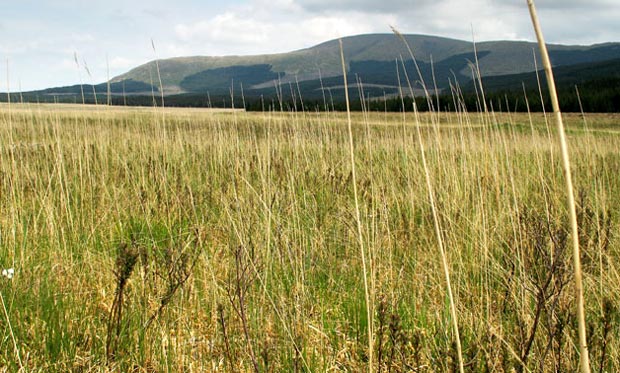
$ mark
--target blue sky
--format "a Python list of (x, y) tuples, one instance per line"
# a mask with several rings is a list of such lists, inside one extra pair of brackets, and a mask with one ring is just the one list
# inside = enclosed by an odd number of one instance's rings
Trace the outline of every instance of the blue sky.
[[(241, 55), (284, 52), (307, 47), (334, 38), (361, 33), (388, 32), (391, 24), (404, 33), (424, 33), (470, 40), (473, 27), (476, 40), (518, 39), (534, 40), (525, 0), (303, 0), (235, 0), (231, 1), (195, 0), (89, 0), (26, 0), (16, 1), (0, 0), (0, 49), (1, 67), (0, 92), (7, 89), (6, 68), (11, 91), (38, 89), (55, 86), (105, 81), (108, 63), (112, 77), (155, 58), (192, 55)], [(620, 0), (538, 0), (537, 4), (547, 42), (570, 44), (588, 44), (620, 40), (620, 28), (616, 26), (620, 16)], [(151, 48), (151, 38), (155, 42), (157, 54)], [(74, 62), (76, 53), (80, 67)]]

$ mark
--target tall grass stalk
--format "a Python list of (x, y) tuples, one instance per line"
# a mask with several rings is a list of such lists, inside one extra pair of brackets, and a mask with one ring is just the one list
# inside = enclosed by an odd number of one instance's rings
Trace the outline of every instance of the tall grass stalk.
[(340, 38), (339, 44), (344, 83), (345, 97), (347, 112), (347, 125), (349, 141), (349, 146), (351, 167), (352, 183), (354, 195), (355, 209), (357, 228), (358, 242), (359, 242), (362, 265), (364, 286), (367, 317), (368, 345), (368, 371), (373, 372), (373, 348), (374, 344), (373, 337), (373, 329), (372, 325), (373, 315), (370, 292), (368, 281), (368, 272), (364, 241), (362, 231), (362, 227), (358, 196), (356, 172), (355, 171), (355, 161), (352, 125), (346, 68), (342, 41)]
[(554, 156), (552, 139), (548, 116), (546, 110), (545, 101), (542, 89), (542, 85), (538, 67), (537, 57), (534, 47), (532, 50), (534, 67), (537, 84), (538, 91), (541, 102), (541, 109), (543, 114), (546, 132), (548, 140), (550, 150), (551, 170), (554, 174), (556, 168), (555, 166), (556, 164)]
[(3, 311), (6, 319), (10, 334), (16, 356), (19, 364), (20, 370), (19, 369), (20, 372), (24, 371), (24, 367), (22, 362), (21, 357), (20, 351), (16, 340), (8, 313), (2, 292), (0, 292), (0, 299), (2, 303)]
[(155, 63), (158, 77), (159, 89), (160, 89), (161, 103), (162, 108), (166, 107), (165, 106), (164, 99), (164, 88), (160, 70), (159, 59), (155, 44), (153, 39), (151, 39), (151, 44), (155, 57)]
[(579, 339), (580, 363), (582, 373), (590, 373), (590, 367), (586, 330), (584, 295), (580, 255), (579, 236), (573, 187), (568, 148), (562, 116), (559, 105), (551, 63), (546, 46), (533, 0), (527, 0), (532, 22), (537, 38), (547, 78), (549, 92), (556, 120), (561, 151), (564, 174), (566, 183), (567, 199), (570, 220), (575, 282), (575, 286), (577, 301), (577, 310)]
[(106, 90), (107, 96), (106, 94), (107, 104), (109, 106), (111, 106), (111, 85), (110, 72), (109, 59), (107, 53), (106, 56), (106, 70), (107, 80), (106, 84), (107, 92)]
[[(419, 113), (415, 101), (413, 101), (416, 132), (418, 140), (427, 189), (429, 201), (432, 213), (434, 229), (441, 257), (442, 263), (450, 305), (450, 309), (457, 350), (459, 369), (460, 373), (464, 373), (464, 367), (456, 307), (452, 289), (449, 266), (443, 240), (439, 217), (435, 201), (435, 192), (431, 181), (429, 168), (426, 159), (425, 152), (425, 148), (420, 129), (420, 122)], [(402, 34), (393, 28), (394, 33), (403, 41), (414, 63), (424, 90), (429, 107), (431, 107), (432, 102), (416, 60), (412, 50), (408, 43)], [(413, 89), (409, 78), (405, 69), (406, 82), (413, 98)]]
[(81, 71), (80, 64), (79, 64), (77, 52), (74, 52), (74, 62), (75, 62), (78, 73), (80, 89), (82, 104), (85, 104), (85, 96), (84, 92), (82, 79), (81, 75)]

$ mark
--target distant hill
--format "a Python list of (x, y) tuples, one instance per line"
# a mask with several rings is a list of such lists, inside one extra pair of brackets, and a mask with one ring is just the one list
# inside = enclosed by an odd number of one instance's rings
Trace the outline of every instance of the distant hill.
[[(343, 93), (338, 40), (332, 40), (312, 47), (287, 53), (249, 56), (202, 56), (171, 58), (157, 61), (165, 95), (208, 95), (212, 97), (228, 97), (232, 87), (233, 93), (240, 94), (241, 90), (249, 97), (274, 97), (279, 94), (300, 95), (305, 98), (319, 99), (326, 93), (338, 96)], [(366, 97), (397, 94), (399, 84), (406, 85), (403, 64), (415, 87), (422, 88), (414, 65), (402, 40), (392, 34), (369, 34), (342, 38), (350, 84), (360, 81), (364, 84)], [(414, 52), (423, 78), (429, 88), (437, 87), (439, 92), (445, 92), (451, 82), (457, 81), (465, 88), (472, 80), (472, 63), (475, 59), (473, 42), (426, 35), (404, 35)], [(534, 57), (538, 45), (524, 41), (492, 41), (476, 43), (479, 64), (487, 89), (519, 88), (523, 79), (531, 82), (532, 75), (527, 75), (535, 70)], [(603, 76), (616, 67), (620, 58), (620, 43), (607, 43), (588, 46), (548, 45), (552, 61), (561, 79), (572, 79), (576, 82)], [(111, 94), (118, 96), (148, 96), (154, 93), (161, 94), (155, 60), (111, 79)], [(92, 96), (93, 86), (74, 86), (25, 93), (26, 97), (36, 97), (39, 101), (61, 96), (66, 100), (73, 96), (76, 102), (82, 93)], [(97, 95), (107, 94), (107, 83), (94, 86)]]
[[(620, 58), (606, 61), (586, 63), (564, 66), (555, 66), (554, 71), (554, 78), (562, 110), (566, 112), (616, 112), (620, 111)], [(486, 97), (488, 101), (495, 102), (496, 107), (500, 107), (508, 101), (514, 105), (511, 110), (522, 111), (528, 109), (524, 104), (524, 94), (527, 96), (530, 108), (534, 111), (539, 111), (543, 110), (538, 83), (539, 78), (543, 94), (544, 104), (548, 110), (551, 106), (547, 90), (547, 83), (544, 70), (539, 70), (537, 79), (536, 72), (487, 77), (482, 79), (485, 92), (489, 93)], [(465, 95), (468, 108), (476, 108), (476, 95), (473, 82), (470, 82), (461, 87)], [(520, 108), (516, 103), (521, 102)]]
[[(620, 58), (599, 62), (581, 63), (565, 66), (558, 66), (554, 68), (554, 78), (557, 86), (569, 86), (580, 85), (588, 82), (603, 79), (620, 78)], [(522, 90), (523, 86), (527, 89), (537, 88), (538, 84), (537, 79), (536, 72), (527, 72), (529, 73), (514, 74), (486, 77), (483, 78), (483, 85), (486, 90), (493, 91), (518, 91)], [(542, 85), (546, 84), (546, 79), (544, 70), (539, 70), (538, 75)], [(474, 90), (473, 83), (470, 82), (463, 87), (464, 90)]]
[[(281, 54), (249, 56), (207, 57), (188, 57), (158, 60), (165, 92), (176, 93), (213, 93), (228, 92), (229, 88), (236, 82), (247, 90), (274, 87), (274, 80), (282, 83), (310, 81), (327, 78), (341, 75), (338, 40), (332, 40), (307, 49)], [(401, 58), (410, 60), (406, 47), (401, 40), (392, 34), (371, 34), (343, 38), (343, 46), (350, 73), (357, 74), (364, 83), (393, 87), (398, 86), (395, 61)], [(439, 88), (448, 87), (448, 79), (455, 78), (462, 82), (472, 79), (469, 63), (474, 61), (474, 46), (471, 42), (426, 35), (404, 35), (413, 50), (428, 84), (432, 82), (431, 57), (434, 63), (436, 80)], [(533, 51), (538, 50), (535, 43), (516, 41), (479, 42), (476, 46), (482, 75), (486, 77), (521, 73), (534, 71)], [(554, 66), (560, 66), (602, 61), (620, 58), (620, 43), (609, 43), (590, 46), (549, 45), (549, 50)], [(127, 73), (113, 79), (114, 82), (130, 79), (150, 84), (157, 74), (154, 61), (133, 69)]]
[[(110, 93), (120, 95), (148, 95), (152, 94), (152, 91), (159, 92), (158, 88), (146, 83), (140, 81), (136, 81), (132, 79), (128, 79), (116, 82), (110, 82), (109, 87)], [(98, 94), (107, 94), (108, 90), (108, 85), (107, 82), (95, 85), (86, 84), (45, 89), (37, 92), (44, 95), (73, 95), (84, 91), (84, 94), (89, 95), (93, 93), (93, 89)]]

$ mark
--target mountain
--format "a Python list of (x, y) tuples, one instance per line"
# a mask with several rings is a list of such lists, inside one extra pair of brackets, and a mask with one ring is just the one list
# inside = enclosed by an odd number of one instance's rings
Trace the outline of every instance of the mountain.
[[(561, 87), (579, 85), (589, 82), (599, 80), (603, 78), (608, 79), (620, 79), (620, 59), (613, 59), (600, 62), (580, 63), (572, 65), (558, 66), (554, 67), (554, 79), (557, 85)], [(538, 88), (538, 82), (536, 72), (528, 72), (526, 73), (501, 75), (499, 76), (492, 76), (483, 78), (483, 85), (486, 90), (493, 91), (517, 91), (522, 90), (524, 84), (527, 89)], [(546, 84), (544, 70), (538, 70), (538, 77), (541, 81), (541, 84)], [(466, 91), (475, 89), (471, 81), (462, 87)]]
[[(332, 40), (309, 48), (286, 53), (249, 56), (232, 56), (212, 57), (202, 56), (171, 58), (153, 61), (137, 67), (111, 80), (111, 95), (147, 96), (159, 91), (159, 74), (165, 95), (204, 95), (229, 97), (231, 88), (237, 96), (241, 90), (249, 97), (285, 95), (300, 95), (305, 98), (319, 99), (327, 92), (342, 95), (342, 75), (338, 40)], [(350, 85), (354, 85), (358, 78), (364, 85), (366, 95), (377, 96), (397, 93), (399, 84), (406, 85), (405, 76), (410, 77), (416, 89), (421, 88), (415, 65), (401, 39), (392, 34), (369, 34), (342, 38)], [(473, 42), (426, 35), (403, 35), (414, 53), (423, 79), (429, 88), (434, 88), (433, 75), (439, 92), (444, 91), (456, 80), (464, 87), (472, 80), (472, 63), (476, 58)], [(534, 55), (538, 49), (535, 43), (523, 41), (491, 41), (476, 43), (476, 49), (481, 73), (486, 81), (508, 75), (512, 77), (492, 81), (499, 87), (507, 81), (514, 86), (516, 79), (529, 77), (517, 75), (535, 71)], [(588, 46), (568, 45), (547, 45), (555, 68), (590, 64), (620, 59), (620, 43), (607, 43)], [(94, 86), (76, 86), (55, 88), (29, 93), (41, 97), (81, 95), (81, 91), (88, 95), (95, 91), (98, 95), (107, 93), (107, 83)], [(589, 76), (600, 74), (594, 67)]]
[[(332, 40), (310, 48), (283, 54), (217, 57), (188, 57), (167, 59), (158, 61), (165, 93), (184, 93), (227, 92), (235, 81), (247, 89), (274, 88), (274, 80), (283, 83), (311, 81), (326, 78), (342, 75), (341, 71), (338, 40)], [(343, 38), (343, 47), (349, 71), (353, 75), (357, 74), (365, 83), (393, 87), (398, 85), (395, 62), (401, 56), (406, 60), (411, 60), (403, 41), (392, 34), (371, 34)], [(426, 35), (404, 35), (414, 52), (426, 81), (432, 82), (431, 57), (434, 62), (437, 83), (440, 88), (446, 88), (453, 71), (459, 81), (467, 81), (471, 79), (469, 63), (475, 61), (474, 45), (470, 42)], [(534, 70), (533, 54), (537, 47), (535, 43), (516, 41), (491, 41), (476, 44), (481, 73), (484, 77), (529, 72)], [(620, 57), (620, 43), (608, 43), (591, 46), (577, 46), (549, 45), (551, 58), (555, 66), (602, 61)], [(157, 70), (154, 61), (138, 67), (114, 79), (114, 83), (128, 79), (149, 84), (156, 80)], [(415, 71), (408, 68), (411, 74)]]

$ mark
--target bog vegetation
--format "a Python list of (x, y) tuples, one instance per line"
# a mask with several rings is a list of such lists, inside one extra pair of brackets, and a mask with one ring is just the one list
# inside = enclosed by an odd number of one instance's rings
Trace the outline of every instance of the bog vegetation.
[[(457, 319), (465, 371), (574, 371), (578, 369), (577, 323), (564, 181), (555, 131), (550, 115), (507, 112), (404, 113), (362, 112), (353, 115), (355, 179), (352, 174), (346, 116), (335, 112), (269, 111), (256, 113), (158, 108), (142, 109), (16, 104), (0, 106), (0, 265), (7, 270), (0, 279), (0, 365), (7, 371), (344, 371), (367, 371), (370, 360), (376, 372), (459, 370), (455, 333), (436, 228), (443, 242)], [(620, 118), (616, 115), (566, 115), (576, 194), (590, 358), (594, 372), (620, 370), (618, 239), (620, 200)], [(427, 176), (433, 191), (436, 220), (429, 202)], [(353, 180), (357, 189), (358, 221)]]

